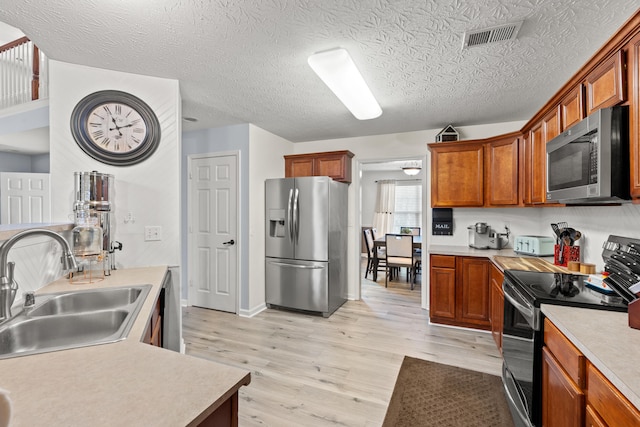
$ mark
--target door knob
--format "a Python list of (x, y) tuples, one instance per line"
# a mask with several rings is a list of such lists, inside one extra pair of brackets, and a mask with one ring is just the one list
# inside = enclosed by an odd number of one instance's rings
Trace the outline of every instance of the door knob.
[(223, 242), (223, 245), (234, 245), (235, 243), (235, 242), (232, 238), (232, 240), (225, 242)]

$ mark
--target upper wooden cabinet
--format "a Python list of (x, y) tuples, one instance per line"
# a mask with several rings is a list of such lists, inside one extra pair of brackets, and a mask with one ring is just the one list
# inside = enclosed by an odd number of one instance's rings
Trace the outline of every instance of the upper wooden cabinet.
[(485, 195), (486, 205), (491, 206), (514, 206), (519, 204), (519, 138), (509, 137), (496, 141), (485, 144), (485, 169), (488, 173), (485, 173)]
[(328, 176), (337, 181), (351, 183), (352, 174), (351, 161), (354, 154), (349, 151), (335, 151), (333, 152), (312, 153), (306, 154), (290, 155), (284, 156), (285, 160), (285, 177), (322, 176)]
[(470, 143), (460, 142), (438, 143), (428, 145), (431, 152), (431, 201), (432, 207), (482, 207), (484, 203), (484, 144), (475, 142)]
[(585, 118), (584, 94), (583, 84), (579, 84), (566, 95), (560, 102), (560, 118), (561, 130), (565, 130)]
[(630, 116), (629, 124), (630, 138), (630, 188), (631, 196), (635, 199), (640, 198), (640, 34), (638, 34), (627, 44), (627, 50), (629, 66), (627, 71), (629, 78), (629, 92), (630, 108), (629, 112)]
[(473, 141), (429, 144), (431, 155), (431, 193), (432, 207), (464, 207), (517, 206), (519, 202), (519, 145), (518, 134), (510, 134), (503, 137)]
[(543, 204), (546, 200), (546, 146), (544, 130), (544, 122), (541, 122), (532, 128), (529, 135), (531, 154), (530, 158), (531, 164), (531, 204)]
[(626, 101), (626, 76), (624, 72), (624, 61), (623, 50), (619, 51), (603, 62), (595, 69), (587, 75), (585, 82), (587, 115), (588, 115), (599, 109), (616, 105)]

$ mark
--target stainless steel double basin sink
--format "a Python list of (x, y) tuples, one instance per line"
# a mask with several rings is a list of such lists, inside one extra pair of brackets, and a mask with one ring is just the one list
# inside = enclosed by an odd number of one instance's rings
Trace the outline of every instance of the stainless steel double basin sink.
[(114, 342), (122, 340), (127, 336), (150, 290), (151, 284), (127, 287), (71, 291), (36, 296), (36, 306), (20, 312), (0, 325), (0, 359)]

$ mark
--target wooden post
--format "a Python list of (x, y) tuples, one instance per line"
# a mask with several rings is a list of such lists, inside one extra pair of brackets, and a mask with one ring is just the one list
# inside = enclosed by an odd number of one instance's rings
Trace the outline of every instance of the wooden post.
[(39, 99), (39, 49), (34, 43), (33, 50), (33, 72), (31, 85), (32, 87), (32, 100), (36, 100)]

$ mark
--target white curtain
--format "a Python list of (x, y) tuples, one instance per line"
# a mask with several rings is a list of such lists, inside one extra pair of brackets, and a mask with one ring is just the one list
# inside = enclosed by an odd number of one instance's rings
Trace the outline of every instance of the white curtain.
[(378, 181), (376, 202), (373, 222), (373, 226), (377, 231), (377, 237), (382, 236), (393, 231), (394, 222), (395, 196), (395, 188), (396, 184), (394, 180), (383, 180)]

